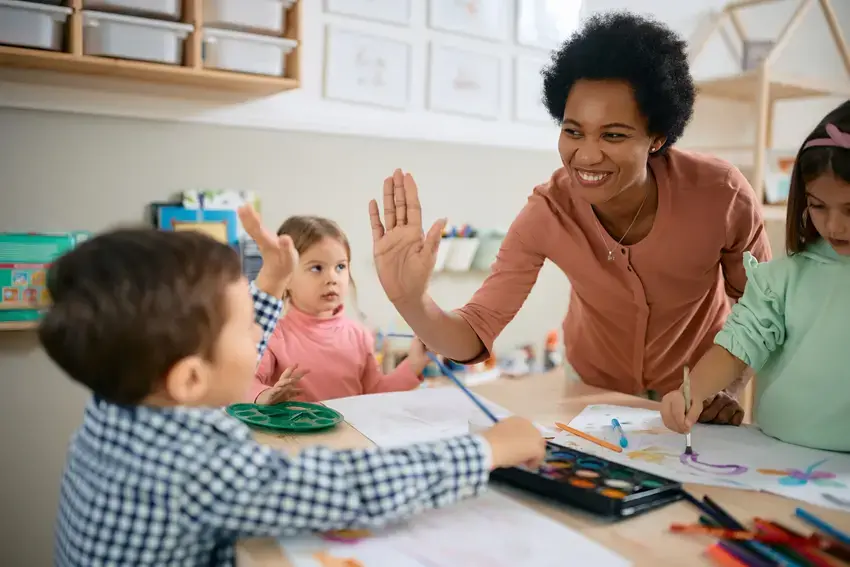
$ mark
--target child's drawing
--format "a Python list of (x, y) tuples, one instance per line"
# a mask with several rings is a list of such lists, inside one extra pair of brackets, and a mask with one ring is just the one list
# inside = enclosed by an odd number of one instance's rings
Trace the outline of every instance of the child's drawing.
[(627, 456), (631, 459), (643, 461), (655, 464), (663, 464), (667, 458), (674, 458), (676, 455), (664, 452), (664, 449), (655, 446), (651, 446), (642, 449), (629, 452)]
[(684, 453), (680, 455), (680, 463), (700, 471), (723, 475), (738, 475), (747, 472), (748, 467), (742, 465), (732, 464), (714, 464), (702, 462), (698, 458), (700, 453), (694, 452), (690, 454)]
[(819, 486), (841, 488), (846, 488), (845, 484), (835, 480), (836, 476), (834, 473), (814, 470), (826, 462), (826, 458), (811, 465), (804, 470), (794, 469), (777, 470), (771, 469), (758, 469), (757, 472), (766, 475), (771, 475), (780, 476), (778, 482), (783, 485), (788, 486), (799, 486), (808, 484), (810, 482)]

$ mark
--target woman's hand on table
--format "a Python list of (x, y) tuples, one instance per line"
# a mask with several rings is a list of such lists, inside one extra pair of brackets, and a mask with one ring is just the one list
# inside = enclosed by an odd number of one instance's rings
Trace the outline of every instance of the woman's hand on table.
[(429, 278), (434, 268), (443, 229), (446, 223), (445, 219), (438, 220), (430, 228), (426, 236), (423, 232), (421, 210), (417, 188), (412, 176), (397, 169), (392, 176), (385, 179), (383, 187), (383, 202), (384, 218), (382, 223), (377, 201), (373, 200), (368, 204), (373, 238), (373, 254), (379, 279), (389, 300), (394, 303), (415, 301), (424, 296)]
[(699, 423), (708, 423), (739, 426), (742, 423), (745, 412), (735, 397), (725, 391), (721, 391), (712, 398), (707, 399), (703, 403), (703, 409), (699, 417)]

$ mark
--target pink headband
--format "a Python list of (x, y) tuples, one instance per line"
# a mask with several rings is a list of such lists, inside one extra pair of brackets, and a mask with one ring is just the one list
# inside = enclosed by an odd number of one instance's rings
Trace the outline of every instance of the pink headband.
[(826, 125), (826, 132), (829, 137), (816, 139), (811, 140), (804, 145), (803, 150), (812, 147), (837, 147), (846, 149), (850, 149), (850, 133), (843, 132), (832, 123)]

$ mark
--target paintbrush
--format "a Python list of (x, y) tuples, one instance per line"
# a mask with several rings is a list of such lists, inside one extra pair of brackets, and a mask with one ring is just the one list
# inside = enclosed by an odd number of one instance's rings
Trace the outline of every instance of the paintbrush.
[[(689, 373), (689, 369), (686, 365), (684, 369), (683, 390), (686, 416), (689, 414), (691, 406), (690, 378)], [(686, 443), (685, 454), (690, 456), (693, 452), (691, 442), (691, 433), (689, 430), (686, 436)]]

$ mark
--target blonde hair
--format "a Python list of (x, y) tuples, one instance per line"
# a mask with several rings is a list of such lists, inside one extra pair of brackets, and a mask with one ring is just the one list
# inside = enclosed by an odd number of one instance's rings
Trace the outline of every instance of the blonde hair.
[[(351, 250), (349, 240), (339, 225), (335, 222), (327, 218), (315, 216), (291, 216), (282, 223), (277, 232), (277, 236), (288, 235), (292, 240), (295, 248), (301, 256), (310, 248), (324, 239), (329, 238), (336, 240), (345, 248), (349, 265), (349, 279), (353, 293), (356, 311), (362, 319), (364, 315), (357, 305), (357, 297), (356, 286), (351, 271)], [(288, 300), (289, 294), (288, 290), (283, 298)]]

